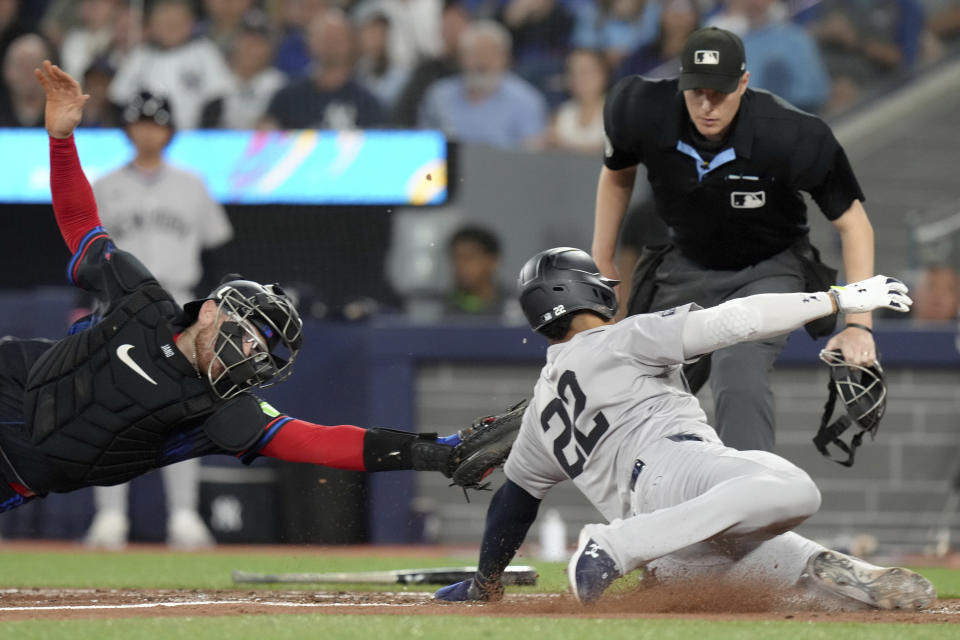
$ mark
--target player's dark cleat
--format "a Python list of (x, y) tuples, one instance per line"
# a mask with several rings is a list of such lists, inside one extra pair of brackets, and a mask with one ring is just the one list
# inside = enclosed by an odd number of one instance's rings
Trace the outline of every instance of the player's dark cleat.
[(805, 573), (812, 584), (823, 590), (851, 598), (879, 609), (923, 609), (936, 600), (936, 593), (931, 583), (922, 576), (910, 570), (897, 567), (888, 568), (876, 566), (854, 557), (826, 549), (808, 559)]
[(474, 600), (469, 596), (469, 588), (471, 584), (471, 580), (467, 580), (446, 586), (435, 592), (434, 599), (455, 602)]
[(615, 562), (608, 554), (589, 534), (585, 529), (580, 534), (578, 546), (568, 565), (568, 577), (573, 594), (581, 604), (590, 604), (596, 602), (604, 592), (620, 575)]

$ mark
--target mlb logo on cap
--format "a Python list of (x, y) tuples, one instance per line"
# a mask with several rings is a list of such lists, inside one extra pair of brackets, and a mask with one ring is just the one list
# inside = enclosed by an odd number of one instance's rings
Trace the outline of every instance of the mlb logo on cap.
[(678, 87), (681, 92), (690, 89), (711, 89), (726, 93), (735, 91), (746, 68), (744, 47), (740, 38), (731, 32), (713, 27), (697, 30), (688, 37), (681, 55), (681, 70)]
[(711, 50), (696, 50), (694, 60), (696, 65), (718, 65), (720, 58), (719, 51)]

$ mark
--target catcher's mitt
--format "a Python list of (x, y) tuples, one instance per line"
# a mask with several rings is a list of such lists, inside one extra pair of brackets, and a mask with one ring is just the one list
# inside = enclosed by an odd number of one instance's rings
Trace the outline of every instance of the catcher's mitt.
[(461, 443), (455, 447), (451, 455), (449, 474), (453, 484), (465, 488), (482, 489), (487, 487), (481, 482), (494, 468), (504, 463), (519, 432), (523, 415), (528, 403), (526, 399), (501, 414), (479, 418), (468, 428), (460, 431)]

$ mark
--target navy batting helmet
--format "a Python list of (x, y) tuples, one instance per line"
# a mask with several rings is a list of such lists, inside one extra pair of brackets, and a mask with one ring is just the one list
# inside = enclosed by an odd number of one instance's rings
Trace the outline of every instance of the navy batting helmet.
[(608, 320), (614, 317), (619, 306), (613, 288), (619, 281), (602, 276), (596, 264), (585, 251), (569, 247), (559, 247), (540, 252), (525, 263), (519, 276), (520, 304), (531, 327), (537, 331), (558, 318), (575, 311), (589, 310)]
[(174, 128), (172, 113), (169, 103), (163, 96), (155, 95), (146, 91), (143, 91), (124, 107), (122, 113), (123, 123), (130, 124), (145, 120), (165, 127)]

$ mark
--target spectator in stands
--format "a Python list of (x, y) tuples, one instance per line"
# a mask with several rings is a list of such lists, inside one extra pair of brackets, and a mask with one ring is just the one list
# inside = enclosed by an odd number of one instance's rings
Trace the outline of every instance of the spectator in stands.
[(557, 0), (509, 0), (501, 9), (498, 19), (509, 29), (513, 43), (513, 70), (545, 94), (551, 106), (555, 106), (563, 97), (563, 76), (566, 56), (570, 48), (569, 44), (573, 26), (573, 16), (567, 8)]
[[(124, 130), (134, 147), (135, 157), (130, 163), (102, 177), (92, 185), (101, 220), (119, 246), (130, 248), (179, 304), (192, 300), (202, 275), (201, 256), (203, 251), (217, 248), (232, 239), (233, 230), (222, 206), (213, 199), (198, 176), (171, 166), (163, 158), (163, 152), (175, 133), (170, 105), (162, 97), (142, 93), (123, 109)], [(167, 506), (167, 542), (179, 548), (209, 547), (214, 541), (198, 512), (199, 458), (162, 468)], [(95, 488), (96, 514), (84, 541), (90, 546), (117, 549), (126, 545), (129, 525), (127, 510), (128, 484)]]
[(374, 8), (385, 14), (390, 21), (389, 55), (392, 62), (400, 67), (411, 69), (421, 60), (439, 55), (442, 49), (441, 28), (440, 28), (443, 0), (365, 0), (357, 5), (356, 12), (365, 11)]
[(79, 78), (92, 66), (95, 60), (104, 56), (113, 45), (114, 25), (117, 9), (117, 0), (81, 0), (78, 13), (79, 23), (66, 31), (60, 50), (61, 67), (72, 76)]
[(454, 138), (466, 143), (476, 143), (511, 149), (538, 147), (543, 144), (547, 125), (547, 111), (545, 99), (533, 86), (509, 71), (511, 46), (509, 32), (497, 22), (482, 20), (470, 24), (462, 35), (460, 46), (461, 74), (438, 81), (428, 91), (423, 102), (419, 120), (421, 127), (441, 129)]
[(383, 114), (381, 106), (375, 97), (358, 83), (355, 77), (355, 62), (356, 50), (355, 33), (343, 11), (333, 8), (318, 14), (308, 26), (308, 44), (314, 62), (309, 76), (293, 80), (276, 93), (260, 126), (266, 128), (281, 128), (286, 129), (317, 128), (341, 130), (374, 127), (383, 124)]
[(814, 40), (804, 29), (790, 22), (786, 10), (778, 0), (740, 0), (737, 10), (745, 21), (746, 30), (742, 37), (747, 57), (750, 62), (751, 84), (754, 88), (765, 89), (778, 95), (797, 107), (815, 113), (826, 103), (830, 92), (830, 78)]
[(254, 8), (254, 0), (203, 0), (203, 6), (205, 17), (197, 23), (196, 33), (207, 37), (218, 47), (224, 57), (228, 57), (233, 49), (234, 42), (243, 30), (245, 14)]
[[(472, 19), (495, 19), (497, 15), (510, 0), (459, 0), (458, 4), (462, 5)], [(579, 2), (585, 0), (575, 0)]]
[(960, 37), (960, 0), (919, 0), (925, 14), (925, 22), (927, 31), (946, 42), (955, 41)]
[(917, 58), (923, 29), (922, 10), (915, 0), (824, 0), (819, 9), (820, 14), (810, 27), (818, 42), (833, 83), (829, 110), (839, 110), (852, 104), (864, 89), (898, 72), (910, 69)]
[(359, 53), (357, 63), (357, 80), (374, 95), (385, 109), (392, 110), (409, 76), (409, 69), (395, 63), (391, 56), (391, 52), (388, 44), (393, 28), (389, 15), (377, 4), (367, 9), (360, 10), (355, 17)]
[[(68, 31), (81, 25), (80, 14), (81, 0), (52, 0), (47, 3), (42, 12), (37, 27), (39, 33), (45, 37), (54, 49), (58, 50), (62, 48), (65, 36)], [(41, 3), (25, 2), (21, 8), (21, 14), (24, 14), (23, 9), (32, 5)]]
[(42, 65), (43, 61), (51, 58), (51, 49), (45, 40), (37, 34), (27, 33), (13, 40), (10, 44), (3, 59), (3, 80), (8, 92), (0, 102), (0, 127), (39, 127), (44, 125), (44, 114), (45, 98), (43, 89), (36, 81), (32, 71)]
[(510, 291), (497, 279), (501, 252), (499, 240), (495, 233), (485, 227), (474, 225), (464, 225), (454, 232), (449, 241), (448, 248), (453, 274), (453, 288), (446, 300), (446, 313), (453, 316), (462, 315), (496, 317), (503, 317), (507, 311), (510, 301), (513, 297)]
[(216, 46), (206, 37), (192, 37), (196, 20), (189, 0), (157, 0), (150, 10), (147, 23), (147, 42), (137, 47), (119, 68), (110, 88), (110, 100), (118, 105), (129, 104), (143, 89), (159, 95), (169, 95), (178, 129), (192, 129), (200, 126), (202, 111), (207, 103), (223, 97), (229, 89), (229, 68)]
[[(8, 47), (15, 39), (22, 35), (30, 32), (29, 28), (20, 18), (20, 11), (19, 0), (0, 0), (0, 60), (5, 59)], [(5, 83), (0, 83), (0, 103), (5, 102), (8, 90)]]
[(310, 24), (317, 15), (329, 8), (330, 0), (279, 0), (273, 16), (281, 25), (281, 36), (276, 48), (274, 65), (288, 76), (293, 77), (308, 74), (311, 62), (311, 56), (307, 44), (306, 25)]
[(30, 32), (32, 27), (25, 20), (21, 19), (20, 12), (20, 0), (0, 0), (0, 57), (5, 57), (7, 49), (14, 40), (20, 36)]
[(229, 57), (229, 62), (232, 73), (231, 86), (223, 98), (207, 104), (203, 117), (203, 126), (211, 128), (242, 129), (253, 129), (262, 120), (273, 97), (287, 82), (287, 76), (271, 65), (273, 54), (266, 14), (256, 11), (246, 13), (240, 29), (234, 38)]
[(596, 0), (596, 2), (581, 3), (576, 5), (574, 30), (572, 37), (572, 45), (577, 47), (603, 50), (612, 68), (616, 68), (630, 51), (653, 41), (657, 35), (661, 5), (660, 0)]
[(911, 289), (911, 295), (914, 300), (911, 315), (915, 322), (924, 323), (939, 323), (956, 322), (960, 317), (960, 276), (955, 269), (948, 266), (938, 265), (926, 269), (919, 278), (917, 286)]
[(442, 12), (441, 27), (442, 51), (438, 56), (422, 60), (412, 72), (397, 101), (393, 116), (393, 120), (396, 125), (404, 127), (416, 127), (421, 103), (429, 86), (436, 81), (451, 76), (459, 70), (458, 54), (460, 37), (470, 20), (469, 15), (461, 2), (454, 0), (446, 3)]
[(103, 58), (96, 61), (84, 72), (81, 83), (84, 92), (90, 96), (84, 106), (83, 115), (80, 126), (86, 128), (116, 127), (120, 125), (119, 110), (109, 101), (109, 87), (116, 70)]
[(605, 95), (609, 85), (610, 75), (605, 58), (600, 51), (586, 49), (575, 49), (567, 57), (565, 83), (571, 97), (557, 108), (552, 120), (547, 145), (563, 149), (587, 153), (600, 153), (604, 147), (603, 108)]
[(112, 45), (106, 57), (109, 64), (115, 70), (120, 68), (133, 52), (143, 41), (143, 30), (140, 26), (143, 22), (143, 14), (140, 6), (126, 1), (120, 1), (116, 9), (113, 25), (113, 34)]
[(661, 10), (658, 36), (654, 41), (636, 48), (624, 59), (619, 68), (617, 76), (638, 75), (659, 78), (674, 77), (679, 74), (679, 57), (686, 39), (700, 26), (701, 16), (695, 0), (665, 0)]

